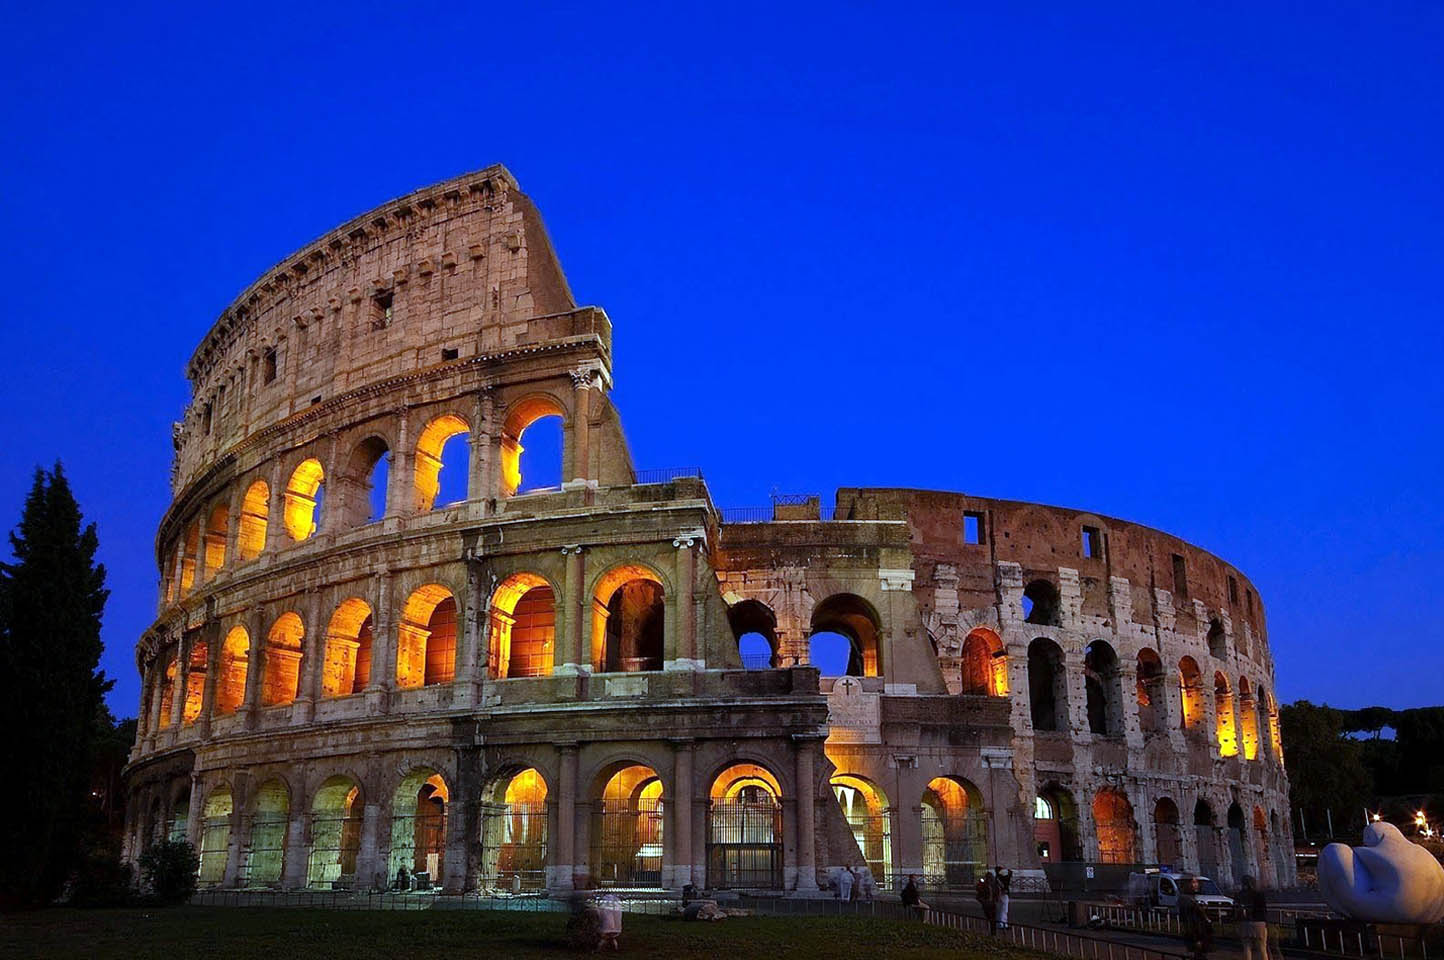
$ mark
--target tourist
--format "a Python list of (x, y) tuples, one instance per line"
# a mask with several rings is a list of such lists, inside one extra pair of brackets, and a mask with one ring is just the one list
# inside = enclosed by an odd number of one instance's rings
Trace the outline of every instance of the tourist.
[(615, 951), (619, 951), (619, 939), (622, 928), (622, 904), (614, 894), (608, 893), (601, 898), (598, 904), (598, 912), (600, 923), (598, 950), (603, 949), (609, 945)]
[(903, 906), (912, 910), (919, 920), (923, 920), (925, 907), (920, 898), (915, 875), (910, 875), (901, 893), (901, 902)]
[(1012, 880), (1011, 870), (1005, 870), (1000, 866), (996, 869), (997, 893), (997, 920), (999, 929), (1007, 929), (1009, 913), (1011, 878)]
[(1244, 960), (1269, 960), (1268, 946), (1267, 905), (1264, 893), (1256, 887), (1253, 877), (1244, 876), (1239, 898), (1239, 903), (1244, 915), (1241, 929)]
[(849, 886), (850, 892), (850, 900), (855, 901), (861, 898), (862, 886), (860, 878), (853, 866), (848, 866), (847, 871), (851, 878)]
[(1205, 960), (1212, 945), (1213, 935), (1212, 922), (1203, 906), (1190, 892), (1186, 892), (1179, 900), (1180, 926), (1184, 943), (1195, 960)]
[(842, 901), (847, 901), (851, 899), (851, 894), (854, 878), (850, 868), (845, 867), (838, 872), (836, 883), (837, 885), (837, 898)]
[(990, 869), (978, 881), (976, 885), (976, 896), (988, 926), (990, 934), (996, 934), (998, 894), (998, 883), (993, 873)]

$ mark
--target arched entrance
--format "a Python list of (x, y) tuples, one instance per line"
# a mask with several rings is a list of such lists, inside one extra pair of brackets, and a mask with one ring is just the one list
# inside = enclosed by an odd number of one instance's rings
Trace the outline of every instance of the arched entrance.
[(325, 781), (317, 791), (311, 806), (310, 843), (307, 878), (308, 885), (315, 887), (347, 886), (354, 883), (363, 812), (359, 786), (349, 777), (335, 776)]
[(1068, 686), (1063, 652), (1056, 642), (1047, 638), (1036, 638), (1030, 643), (1028, 651), (1028, 676), (1031, 720), (1035, 731), (1067, 731), (1069, 723)]
[[(388, 878), (394, 878), (400, 868), (412, 875), (420, 888), (423, 884), (439, 885), (444, 881), (445, 871), (444, 857), (449, 789), (442, 775), (428, 767), (411, 772), (404, 778), (393, 793), (391, 841)], [(425, 873), (425, 877), (414, 876)]]
[(727, 613), (729, 624), (738, 644), (739, 658), (744, 669), (768, 669), (778, 665), (777, 654), (776, 616), (768, 606), (755, 599), (744, 599), (729, 607)]
[(642, 764), (621, 764), (605, 776), (594, 796), (590, 840), (590, 859), (592, 880), (601, 886), (660, 887), (663, 845), (663, 785), (655, 770)]
[(521, 889), (542, 889), (546, 884), (547, 848), (547, 785), (540, 772), (533, 767), (500, 776), (484, 794), (482, 809), (482, 852), (481, 883), (484, 888), (509, 889), (514, 885)]
[(1161, 867), (1172, 867), (1177, 870), (1181, 865), (1181, 843), (1178, 807), (1169, 797), (1159, 798), (1155, 806), (1154, 814), (1157, 860)]
[(710, 887), (724, 889), (740, 888), (782, 890), (783, 871), (781, 791), (778, 781), (770, 771), (756, 764), (743, 763), (729, 766), (715, 778), (711, 786), (707, 836), (707, 882)]
[(494, 591), (491, 598), (488, 652), (488, 671), (490, 676), (498, 678), (550, 676), (554, 668), (556, 621), (555, 594), (548, 581), (535, 573), (521, 572), (507, 577)]
[(279, 885), (283, 877), (286, 833), (290, 810), (289, 797), (285, 784), (276, 779), (271, 779), (262, 784), (257, 791), (248, 831), (248, 841), (245, 862), (239, 879), (243, 886), (262, 887)]
[(1216, 828), (1213, 811), (1205, 800), (1200, 799), (1195, 806), (1193, 819), (1199, 863), (1199, 871), (1201, 875), (1214, 879), (1218, 878), (1218, 847), (1216, 837)]
[(1117, 789), (1107, 788), (1096, 793), (1092, 806), (1094, 824), (1097, 837), (1099, 862), (1106, 864), (1133, 864), (1138, 862), (1137, 831), (1131, 804), (1126, 795)]
[(849, 774), (837, 774), (831, 780), (831, 785), (858, 847), (877, 884), (889, 887), (892, 873), (891, 842), (891, 825), (893, 812), (883, 791), (867, 779)]
[(1227, 839), (1232, 870), (1232, 877), (1235, 883), (1248, 874), (1250, 869), (1245, 854), (1246, 830), (1245, 815), (1237, 802), (1230, 805), (1227, 814)]
[(970, 781), (955, 777), (939, 777), (930, 781), (922, 796), (921, 830), (924, 881), (929, 885), (955, 889), (968, 887), (985, 871), (987, 862), (986, 816), (981, 794)]
[(592, 614), (592, 647), (594, 668), (600, 672), (625, 672), (654, 671), (663, 669), (665, 609), (664, 592), (660, 579), (654, 571), (638, 563), (611, 568), (598, 582), (593, 593)]
[(206, 800), (203, 808), (198, 882), (202, 886), (218, 886), (223, 880), (228, 859), (233, 800), (230, 788), (223, 785), (215, 789)]
[(963, 644), (961, 674), (962, 680), (961, 693), (965, 695), (1002, 697), (1008, 694), (1007, 664), (1006, 653), (1003, 643), (995, 632), (985, 627), (979, 627), (969, 633)]
[[(834, 594), (818, 604), (812, 615), (809, 636), (810, 661), (827, 676), (834, 675), (838, 665), (843, 668), (840, 675), (873, 677), (881, 675), (880, 617), (868, 601), (854, 594)], [(836, 655), (830, 650), (837, 647)]]
[(1050, 783), (1040, 790), (1035, 799), (1034, 812), (1034, 836), (1037, 855), (1044, 865), (1082, 861), (1081, 848), (1079, 840), (1076, 804), (1070, 792), (1056, 783)]
[(1144, 648), (1137, 654), (1136, 679), (1136, 695), (1140, 728), (1145, 735), (1161, 733), (1166, 729), (1165, 715), (1164, 674), (1161, 658), (1152, 649)]

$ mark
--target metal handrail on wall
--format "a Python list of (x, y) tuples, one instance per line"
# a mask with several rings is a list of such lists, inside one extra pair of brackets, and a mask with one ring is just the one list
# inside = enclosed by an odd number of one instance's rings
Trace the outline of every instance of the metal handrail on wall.
[(698, 467), (673, 467), (635, 471), (635, 484), (639, 485), (668, 483), (678, 479), (690, 478), (695, 479), (703, 479), (702, 470)]

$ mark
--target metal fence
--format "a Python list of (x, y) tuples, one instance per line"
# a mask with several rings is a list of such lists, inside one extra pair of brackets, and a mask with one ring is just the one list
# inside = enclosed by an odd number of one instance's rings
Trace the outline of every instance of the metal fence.
[(698, 467), (671, 467), (636, 471), (635, 485), (668, 483), (678, 479), (689, 478), (702, 479), (702, 470)]

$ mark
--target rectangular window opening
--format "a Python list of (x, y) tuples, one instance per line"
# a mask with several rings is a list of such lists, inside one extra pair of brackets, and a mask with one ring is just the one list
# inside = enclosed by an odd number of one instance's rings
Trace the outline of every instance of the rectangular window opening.
[(393, 311), (394, 297), (390, 291), (376, 295), (373, 299), (372, 330), (382, 330), (389, 326), (393, 318)]
[(1188, 597), (1188, 589), (1185, 560), (1181, 555), (1173, 554), (1172, 559), (1172, 565), (1174, 589), (1175, 596), (1183, 598)]
[(1235, 576), (1228, 575), (1228, 594), (1229, 602), (1235, 605), (1239, 603), (1238, 586)]
[(1097, 558), (1102, 556), (1102, 541), (1101, 532), (1098, 528), (1090, 526), (1082, 526), (1081, 539), (1082, 557), (1087, 558)]
[(982, 513), (974, 512), (965, 512), (963, 516), (963, 540), (965, 544), (983, 544), (985, 535), (984, 522), (984, 517)]
[(1251, 616), (1254, 612), (1254, 595), (1251, 589), (1246, 589), (1247, 608), (1248, 612)]
[(212, 404), (206, 403), (203, 409), (203, 431), (205, 435), (211, 434), (213, 419), (213, 411)]
[(442, 348), (442, 362), (456, 360), (459, 356), (459, 348)]
[(278, 370), (277, 355), (275, 347), (265, 350), (262, 360), (262, 376), (263, 384), (270, 384), (276, 379)]

